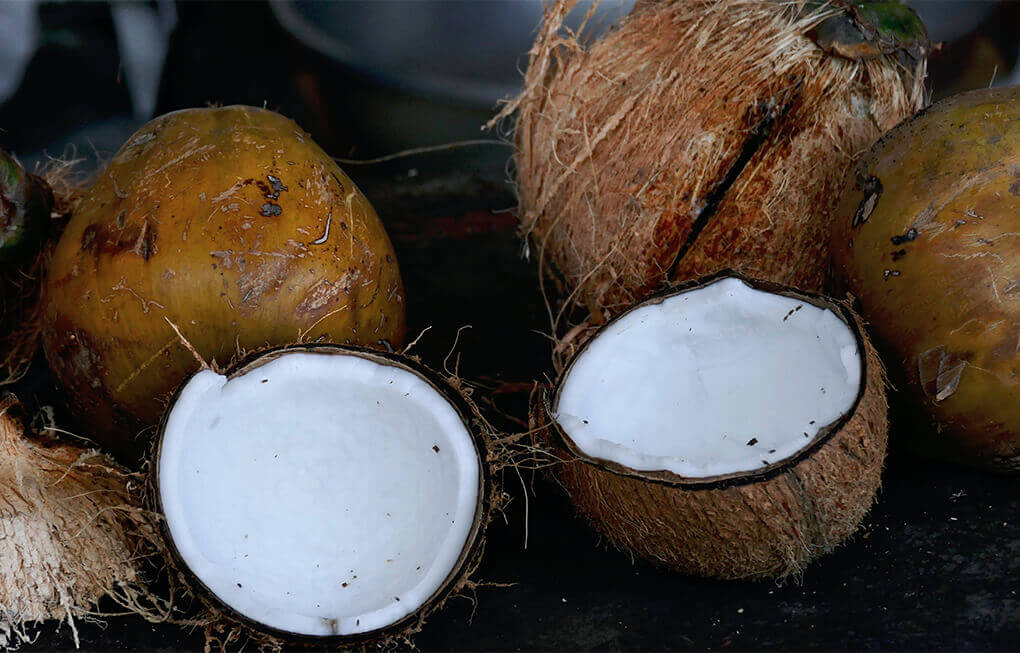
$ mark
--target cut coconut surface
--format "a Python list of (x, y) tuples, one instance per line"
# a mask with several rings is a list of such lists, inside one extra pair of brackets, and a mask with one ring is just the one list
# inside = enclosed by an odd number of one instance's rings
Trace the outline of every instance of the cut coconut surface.
[(532, 424), (542, 443), (561, 461), (553, 471), (582, 514), (617, 547), (685, 572), (728, 578), (783, 576), (801, 571), (808, 562), (841, 543), (854, 531), (875, 498), (886, 448), (886, 405), (882, 369), (855, 316), (846, 307), (816, 295), (727, 273), (677, 287), (636, 305), (595, 332), (578, 349), (553, 388), (533, 405)]
[(636, 308), (603, 330), (574, 361), (561, 384), (554, 417), (582, 452), (638, 470), (666, 470), (683, 477), (702, 478), (752, 471), (792, 457), (811, 446), (827, 426), (839, 420), (856, 402), (862, 378), (862, 360), (853, 330), (834, 312), (794, 297), (759, 290), (736, 278), (727, 278), (700, 288)]
[(176, 565), (184, 567), (211, 596), (204, 597), (216, 609), (261, 631), (306, 637), (361, 636), (396, 627), (432, 609), (462, 579), (478, 546), (484, 518), (486, 475), (481, 465), (480, 446), (470, 427), (469, 413), (448, 386), (411, 362), (361, 350), (328, 346), (283, 349), (260, 356), (230, 375), (201, 370), (183, 386), (166, 417), (157, 452), (155, 483)]

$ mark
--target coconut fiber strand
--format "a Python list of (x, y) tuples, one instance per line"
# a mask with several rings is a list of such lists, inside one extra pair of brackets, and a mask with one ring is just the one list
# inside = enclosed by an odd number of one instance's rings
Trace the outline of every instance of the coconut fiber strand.
[(519, 109), (515, 135), (521, 221), (544, 270), (573, 301), (590, 309), (598, 318), (610, 316), (664, 283), (703, 276), (727, 268), (810, 291), (823, 289), (828, 267), (828, 216), (854, 160), (891, 127), (923, 106), (925, 61), (896, 54), (854, 60), (826, 53), (809, 37), (810, 30), (838, 9), (807, 10), (798, 3), (737, 0), (692, 0), (681, 2), (641, 2), (619, 25), (597, 41), (586, 43), (561, 27), (574, 2), (569, 0), (551, 5), (531, 52), (523, 93), (503, 109), (502, 118)]
[(108, 594), (125, 609), (144, 614), (154, 604), (142, 586), (137, 567), (147, 548), (145, 543), (153, 534), (147, 515), (138, 507), (139, 497), (130, 489), (132, 477), (119, 470), (102, 454), (67, 445), (26, 438), (18, 415), (19, 407), (13, 396), (0, 400), (0, 648), (31, 640), (26, 627), (52, 618), (69, 624), (77, 644), (76, 620), (99, 617), (98, 602)]

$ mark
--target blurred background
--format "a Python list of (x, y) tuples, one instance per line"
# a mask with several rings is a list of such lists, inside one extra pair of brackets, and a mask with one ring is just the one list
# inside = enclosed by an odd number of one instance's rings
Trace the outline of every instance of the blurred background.
[[(266, 2), (41, 2), (37, 0), (0, 0), (0, 143), (31, 164), (48, 154), (65, 156), (72, 146), (80, 157), (113, 152), (141, 123), (162, 112), (211, 103), (264, 105), (294, 118), (333, 156), (370, 157), (406, 148), (481, 137), (479, 129), (500, 101), (515, 94), (542, 9), (543, 0), (370, 0), (327, 2), (319, 0), (270, 0)], [(936, 98), (972, 88), (1017, 82), (1020, 1), (913, 1), (934, 39), (947, 44), (930, 65), (932, 87)], [(634, 0), (603, 0), (588, 30), (596, 34), (629, 9)], [(591, 3), (582, 1), (571, 17), (575, 27)]]

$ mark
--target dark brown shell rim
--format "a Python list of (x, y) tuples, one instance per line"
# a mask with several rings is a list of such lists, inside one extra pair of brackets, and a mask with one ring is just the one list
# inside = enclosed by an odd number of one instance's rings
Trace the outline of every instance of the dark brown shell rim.
[[(400, 355), (357, 346), (326, 343), (286, 345), (251, 353), (223, 372), (228, 379), (238, 377), (289, 353), (300, 352), (355, 356), (381, 364), (399, 368), (417, 375), (445, 398), (452, 405), (468, 431), (474, 444), (479, 466), (478, 501), (468, 538), (455, 564), (440, 586), (419, 608), (398, 621), (385, 627), (357, 634), (316, 636), (294, 633), (266, 626), (240, 613), (221, 599), (194, 574), (176, 548), (165, 519), (159, 519), (160, 540), (170, 554), (175, 571), (184, 576), (187, 587), (201, 601), (215, 611), (251, 630), (289, 643), (320, 647), (361, 646), (390, 641), (408, 633), (423, 614), (427, 615), (440, 606), (457, 587), (458, 581), (469, 573), (481, 557), (484, 540), (484, 532), (491, 506), (490, 498), (491, 472), (486, 462), (487, 448), (477, 409), (437, 373), (413, 359)], [(160, 456), (167, 419), (182, 390), (198, 372), (194, 372), (182, 383), (171, 398), (153, 442), (150, 473), (147, 488), (149, 501), (154, 511), (162, 517), (163, 513), (158, 484)]]
[[(541, 400), (550, 428), (558, 442), (577, 460), (612, 473), (665, 485), (693, 489), (719, 489), (762, 482), (774, 478), (818, 452), (839, 432), (857, 411), (868, 387), (866, 346), (857, 319), (846, 306), (820, 294), (799, 290), (773, 282), (751, 278), (731, 270), (724, 270), (706, 277), (667, 287), (632, 306), (603, 325), (576, 350), (557, 380), (551, 398), (548, 390), (544, 389)], [(836, 420), (822, 427), (809, 445), (791, 456), (754, 470), (710, 477), (685, 477), (666, 470), (636, 470), (616, 462), (591, 456), (581, 451), (552, 416), (564, 380), (575, 363), (592, 341), (608, 327), (625, 316), (642, 307), (659, 304), (669, 298), (711, 285), (726, 278), (734, 278), (742, 281), (754, 289), (799, 300), (833, 312), (849, 327), (857, 343), (861, 368), (860, 386), (852, 405)]]

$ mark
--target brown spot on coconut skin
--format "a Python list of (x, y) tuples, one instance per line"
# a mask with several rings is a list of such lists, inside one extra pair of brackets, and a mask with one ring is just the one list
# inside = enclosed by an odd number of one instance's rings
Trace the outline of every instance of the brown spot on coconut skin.
[(920, 384), (925, 394), (936, 403), (943, 401), (953, 395), (958, 388), (964, 371), (968, 365), (967, 360), (957, 355), (947, 352), (945, 347), (941, 345), (921, 353), (918, 357), (918, 372)]
[(859, 176), (857, 182), (858, 188), (864, 193), (864, 197), (861, 201), (855, 214), (852, 221), (852, 227), (856, 228), (867, 221), (875, 209), (883, 191), (882, 183), (878, 178), (873, 176), (867, 177)]
[(917, 239), (918, 235), (919, 235), (917, 229), (912, 227), (902, 235), (892, 237), (890, 240), (894, 246), (898, 246), (904, 243), (912, 242)]
[(260, 207), (259, 212), (263, 217), (276, 217), (282, 215), (282, 208), (280, 205), (270, 202), (266, 202)]
[(283, 185), (282, 181), (278, 178), (272, 175), (267, 175), (267, 178), (272, 187), (271, 199), (277, 199), (281, 192), (290, 190), (287, 186)]
[[(157, 231), (154, 225), (148, 218), (143, 221), (121, 229), (111, 230), (101, 224), (91, 224), (83, 230), (80, 243), (82, 252), (92, 255), (97, 266), (102, 255), (115, 256), (124, 252), (131, 252), (136, 254), (144, 260), (148, 261), (156, 252)], [(119, 215), (116, 221), (121, 221)]]
[[(94, 337), (84, 330), (74, 328), (66, 318), (57, 315), (51, 328), (45, 329), (41, 336), (47, 345), (44, 350), (51, 369), (62, 378), (71, 380), (64, 389), (72, 400), (70, 404), (79, 418), (87, 418), (90, 425), (100, 428), (109, 428), (113, 424), (127, 431), (136, 432), (140, 425), (136, 420), (120, 409), (111, 400), (111, 395), (104, 382), (108, 375), (101, 352), (115, 344)], [(110, 453), (124, 457), (129, 448), (118, 443), (105, 443)]]

